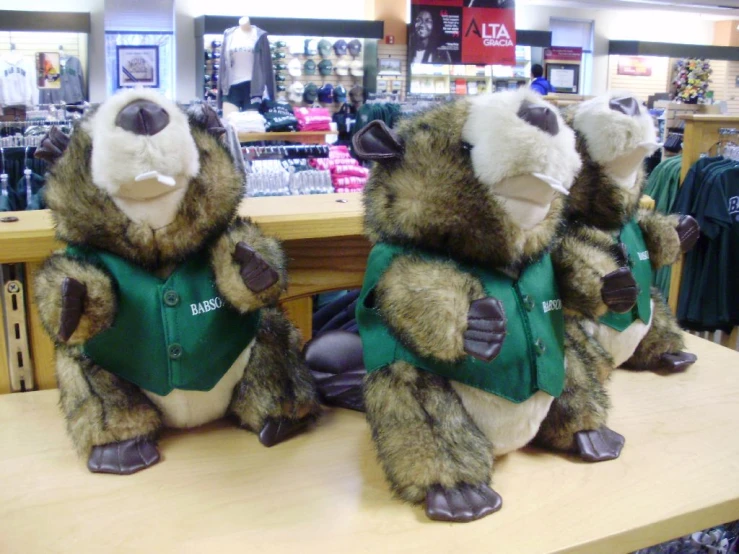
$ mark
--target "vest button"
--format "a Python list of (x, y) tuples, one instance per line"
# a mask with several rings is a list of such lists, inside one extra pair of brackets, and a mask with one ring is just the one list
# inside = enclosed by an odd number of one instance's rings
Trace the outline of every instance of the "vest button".
[(164, 302), (167, 306), (171, 307), (175, 307), (179, 304), (180, 298), (177, 292), (173, 290), (167, 290), (164, 295)]
[(546, 351), (546, 347), (544, 343), (541, 338), (537, 338), (535, 342), (535, 349), (538, 356), (539, 356), (543, 355)]
[(524, 295), (523, 298), (523, 304), (524, 308), (528, 311), (532, 311), (535, 305), (534, 299), (529, 295)]
[(176, 343), (172, 343), (168, 348), (168, 354), (170, 359), (176, 360), (182, 357), (183, 351), (182, 346)]

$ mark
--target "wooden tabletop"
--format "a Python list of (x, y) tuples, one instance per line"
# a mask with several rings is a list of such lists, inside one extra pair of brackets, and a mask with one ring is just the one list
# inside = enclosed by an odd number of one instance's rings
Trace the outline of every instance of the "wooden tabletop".
[[(284, 240), (305, 239), (362, 235), (363, 209), (360, 193), (348, 193), (278, 197), (245, 198), (239, 210), (241, 215), (252, 217), (266, 233)], [(55, 241), (52, 219), (49, 210), (10, 212), (0, 214), (4, 218), (18, 218), (13, 222), (0, 222), (0, 263), (12, 263), (42, 261), (55, 248), (61, 245)]]
[(614, 553), (627, 552), (739, 517), (739, 443), (736, 430), (739, 417), (739, 353), (688, 335), (688, 347), (699, 356), (699, 362), (684, 374), (668, 376), (618, 371), (610, 382), (614, 407), (610, 420), (612, 428), (626, 435), (626, 446), (619, 460), (591, 465), (559, 455), (528, 448), (497, 460), (493, 486), (505, 499), (501, 512), (469, 525), (429, 522), (421, 510), (392, 499), (377, 462), (363, 415), (345, 410), (328, 410), (320, 423), (309, 432), (270, 449), (260, 446), (255, 436), (221, 421), (192, 431), (166, 432), (160, 443), (163, 462), (133, 476), (92, 475), (74, 452), (65, 434), (56, 390), (0, 396), (0, 551), (9, 553), (64, 552), (254, 552), (265, 553), (444, 552), (485, 552), (527, 554), (547, 552)]

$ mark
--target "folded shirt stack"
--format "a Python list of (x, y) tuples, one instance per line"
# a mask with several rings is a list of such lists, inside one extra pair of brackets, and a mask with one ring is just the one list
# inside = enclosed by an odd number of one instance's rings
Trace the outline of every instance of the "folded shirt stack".
[(269, 132), (291, 132), (297, 130), (298, 122), (293, 112), (292, 107), (288, 104), (264, 99), (260, 107), (260, 111), (266, 121), (266, 130)]
[(332, 120), (328, 110), (325, 108), (294, 107), (294, 114), (298, 122), (298, 129), (301, 131), (329, 131)]
[(328, 158), (318, 158), (310, 160), (310, 165), (317, 169), (330, 171), (331, 177), (335, 192), (357, 192), (361, 191), (366, 183), (369, 174), (369, 170), (361, 166), (357, 160), (351, 157), (351, 154), (346, 146), (330, 146)]
[(265, 127), (266, 123), (264, 118), (259, 112), (251, 110), (240, 112), (233, 112), (227, 116), (226, 120), (233, 126), (236, 131), (241, 133), (260, 132), (265, 132)]

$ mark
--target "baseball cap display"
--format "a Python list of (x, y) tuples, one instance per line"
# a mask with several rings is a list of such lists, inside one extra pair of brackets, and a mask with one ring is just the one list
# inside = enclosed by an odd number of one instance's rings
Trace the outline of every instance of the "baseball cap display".
[(213, 59), (218, 59), (221, 57), (221, 53), (220, 50), (215, 50), (211, 53)]
[(275, 81), (278, 82), (283, 82), (287, 80), (287, 78), (285, 75), (278, 73), (276, 74), (275, 75)]
[(300, 76), (302, 73), (302, 65), (299, 59), (293, 58), (287, 65), (288, 74), (294, 77)]
[(304, 40), (300, 37), (290, 37), (287, 42), (288, 44), (288, 49), (291, 54), (296, 55), (304, 54), (305, 50), (305, 44)]
[(352, 104), (359, 105), (364, 102), (364, 91), (363, 87), (359, 86), (354, 86), (349, 92), (349, 97)]
[(321, 76), (327, 76), (331, 75), (333, 67), (332, 62), (329, 60), (323, 59), (318, 65), (318, 69)]
[(283, 85), (276, 85), (276, 90), (279, 92), (284, 92), (288, 89)]
[(340, 39), (334, 43), (334, 51), (337, 56), (341, 56), (346, 55), (348, 47), (347, 41)]
[(303, 97), (306, 103), (311, 103), (315, 102), (318, 96), (318, 89), (316, 85), (312, 83), (305, 86)]
[(332, 84), (326, 83), (318, 90), (318, 98), (319, 102), (324, 103), (332, 103), (333, 101), (334, 89)]
[(273, 60), (284, 59), (286, 58), (286, 53), (284, 52), (278, 51), (280, 52), (276, 52), (272, 53), (272, 58)]
[(344, 103), (347, 97), (347, 93), (346, 88), (342, 85), (337, 85), (334, 89), (333, 93), (334, 95), (334, 99), (336, 103)]
[(354, 57), (358, 56), (362, 49), (362, 43), (357, 39), (352, 39), (348, 44), (348, 49), (350, 54)]
[(276, 63), (278, 64), (273, 64), (273, 69), (276, 71), (282, 71), (287, 69), (288, 67), (288, 65), (284, 63)]
[(355, 60), (351, 62), (349, 69), (352, 76), (363, 76), (364, 73), (362, 61), (358, 60)]
[(304, 91), (305, 90), (303, 84), (299, 82), (295, 82), (289, 87), (288, 94), (288, 99), (293, 102), (301, 102), (303, 97)]
[(316, 63), (312, 60), (308, 59), (305, 63), (303, 68), (306, 75), (315, 75), (316, 73)]
[(275, 42), (274, 45), (278, 49), (287, 47), (287, 43), (284, 41), (280, 40)]
[(344, 76), (350, 75), (349, 74), (349, 62), (346, 60), (339, 60), (336, 65), (336, 71), (337, 75)]
[(317, 48), (319, 53), (321, 57), (326, 58), (330, 56), (332, 48), (331, 42), (325, 39), (323, 39), (318, 42)]
[(213, 49), (220, 48), (222, 44), (223, 43), (219, 40), (213, 40), (211, 43), (211, 46)]
[(317, 42), (313, 39), (306, 39), (304, 42), (304, 55), (317, 55)]

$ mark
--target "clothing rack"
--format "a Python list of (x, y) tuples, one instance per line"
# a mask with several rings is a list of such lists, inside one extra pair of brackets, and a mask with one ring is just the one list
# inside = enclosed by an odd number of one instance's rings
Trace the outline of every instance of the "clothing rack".
[(292, 145), (270, 146), (248, 146), (242, 147), (242, 152), (246, 161), (265, 160), (278, 160), (308, 158), (326, 158), (329, 154), (329, 145), (324, 144), (322, 145)]
[[(680, 183), (683, 182), (693, 164), (703, 155), (707, 154), (718, 145), (728, 142), (727, 137), (736, 135), (739, 127), (739, 116), (690, 114), (679, 117), (685, 121)], [(673, 313), (677, 313), (677, 309), (683, 270), (683, 256), (673, 266), (670, 286), (669, 305)], [(712, 337), (714, 341), (733, 349), (739, 349), (739, 327), (735, 327), (730, 335), (722, 334), (720, 338)]]
[(71, 132), (72, 120), (22, 120), (24, 121), (0, 122), (0, 147), (6, 148), (19, 147), (34, 147), (39, 146), (41, 141), (48, 131), (50, 127), (54, 126), (63, 127), (68, 127), (67, 134)]

